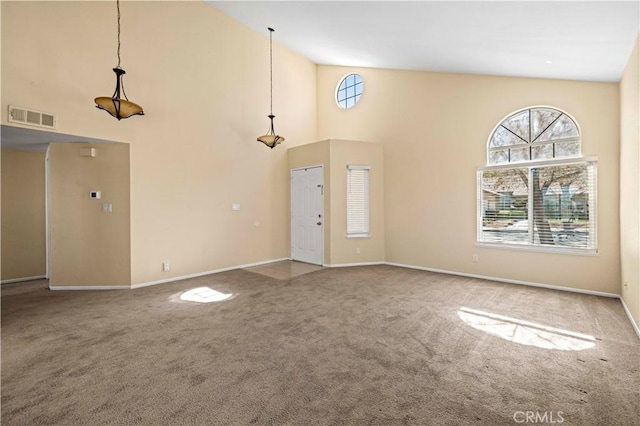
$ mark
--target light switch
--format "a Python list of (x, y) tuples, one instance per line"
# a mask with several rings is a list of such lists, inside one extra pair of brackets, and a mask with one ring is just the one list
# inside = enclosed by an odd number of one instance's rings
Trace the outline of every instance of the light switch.
[(108, 203), (104, 203), (106, 204), (103, 204), (103, 211), (106, 212), (112, 212), (112, 204)]
[(240, 209), (240, 204), (232, 204), (232, 210), (235, 211), (239, 211)]

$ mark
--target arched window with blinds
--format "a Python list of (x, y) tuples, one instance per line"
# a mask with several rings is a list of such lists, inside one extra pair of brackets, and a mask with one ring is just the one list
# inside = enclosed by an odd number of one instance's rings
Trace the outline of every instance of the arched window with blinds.
[(581, 133), (576, 121), (565, 112), (553, 107), (531, 107), (511, 113), (495, 127), (487, 142), (487, 165), (477, 170), (478, 188), (477, 240), (479, 244), (527, 248), (540, 250), (589, 254), (597, 252), (596, 199), (597, 159), (592, 157), (583, 157), (581, 150)]

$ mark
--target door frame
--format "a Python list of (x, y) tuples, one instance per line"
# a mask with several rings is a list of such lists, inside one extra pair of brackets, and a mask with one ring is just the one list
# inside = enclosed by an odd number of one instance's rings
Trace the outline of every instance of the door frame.
[(320, 168), (322, 172), (322, 186), (321, 190), (322, 206), (322, 221), (320, 234), (321, 238), (321, 248), (320, 246), (321, 259), (320, 266), (325, 266), (325, 237), (324, 233), (326, 217), (325, 190), (325, 175), (324, 164), (317, 164), (313, 165), (298, 167), (290, 169), (290, 227), (290, 260), (293, 260), (293, 208), (294, 197), (293, 184), (293, 175), (294, 171), (306, 170), (316, 168)]
[(49, 173), (50, 169), (49, 148), (51, 144), (48, 144), (45, 155), (45, 230), (46, 252), (45, 259), (46, 257), (46, 269), (45, 274), (50, 284), (51, 274), (51, 238), (50, 211), (51, 207), (50, 192), (50, 178)]

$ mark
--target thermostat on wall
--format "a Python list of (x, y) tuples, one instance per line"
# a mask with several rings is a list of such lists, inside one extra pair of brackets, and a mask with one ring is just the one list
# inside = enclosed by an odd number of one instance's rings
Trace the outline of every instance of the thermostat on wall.
[(90, 191), (89, 195), (90, 199), (101, 199), (101, 191)]

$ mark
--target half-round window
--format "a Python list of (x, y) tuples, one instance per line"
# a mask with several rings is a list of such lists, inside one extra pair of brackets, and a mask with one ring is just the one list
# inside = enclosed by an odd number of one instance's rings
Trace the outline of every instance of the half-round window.
[(580, 138), (580, 132), (574, 120), (564, 112), (550, 107), (536, 107), (519, 111), (511, 115), (501, 122), (494, 130), (489, 140), (488, 147), (488, 164), (498, 164), (528, 161), (540, 161), (568, 157), (576, 157), (581, 155)]
[(363, 92), (363, 81), (361, 76), (355, 73), (351, 73), (344, 77), (341, 81), (336, 91), (336, 101), (341, 108), (348, 109), (354, 106), (360, 99)]

